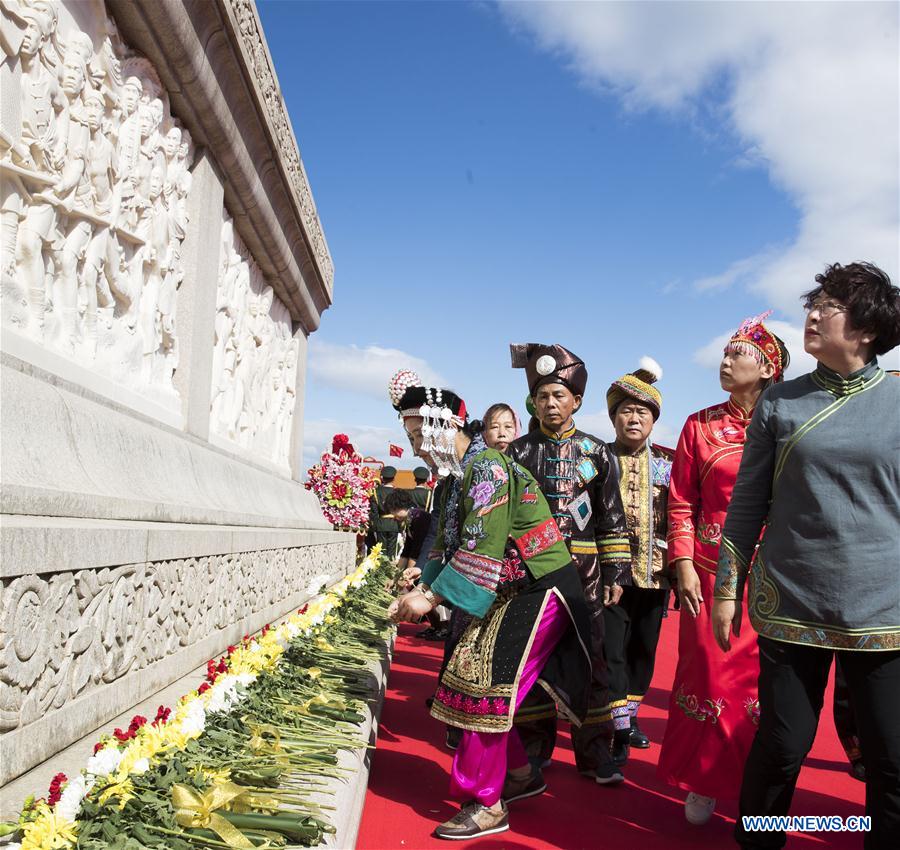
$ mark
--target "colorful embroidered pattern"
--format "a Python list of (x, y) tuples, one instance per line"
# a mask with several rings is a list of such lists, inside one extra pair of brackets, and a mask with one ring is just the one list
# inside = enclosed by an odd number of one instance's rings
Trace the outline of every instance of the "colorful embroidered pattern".
[(592, 510), (589, 493), (585, 491), (577, 498), (570, 503), (567, 508), (568, 513), (572, 516), (579, 530), (584, 531), (590, 521), (592, 514)]
[(508, 503), (509, 501), (509, 497), (508, 493), (506, 493), (489, 504), (482, 507), (478, 510), (478, 516), (482, 517), (488, 514), (492, 511)]
[(520, 504), (534, 504), (538, 502), (538, 497), (536, 493), (531, 493), (526, 491), (522, 495), (520, 499)]
[(673, 461), (667, 458), (651, 456), (652, 485), (659, 486), (668, 487), (670, 483)]
[(499, 697), (482, 697), (478, 699), (442, 684), (438, 689), (434, 698), (455, 712), (470, 715), (492, 716), (501, 717), (505, 721), (509, 713), (510, 704), (509, 700)]
[(527, 573), (523, 567), (522, 561), (518, 551), (514, 545), (510, 544), (506, 549), (500, 572), (499, 584), (506, 584), (523, 580), (527, 577)]
[(574, 555), (593, 555), (597, 554), (598, 550), (596, 542), (592, 541), (574, 540), (570, 540), (569, 545), (570, 553)]
[(583, 437), (578, 443), (579, 447), (587, 454), (593, 453), (599, 449), (598, 445), (592, 440), (587, 437)]
[(725, 706), (725, 699), (719, 698), (714, 700), (708, 698), (701, 701), (694, 694), (684, 694), (683, 689), (680, 685), (676, 695), (676, 703), (689, 718), (704, 722), (708, 720), (715, 725)]
[(597, 469), (593, 461), (588, 458), (585, 458), (576, 464), (576, 470), (581, 478), (583, 483), (586, 484), (595, 478), (598, 473)]
[(718, 545), (721, 540), (722, 530), (719, 523), (710, 523), (701, 515), (697, 528), (696, 535), (701, 542), (711, 545)]
[(463, 528), (461, 545), (470, 551), (476, 548), (479, 541), (483, 539), (487, 536), (484, 528), (483, 520), (479, 519), (476, 521), (468, 524)]
[(747, 571), (733, 545), (727, 538), (723, 538), (719, 550), (718, 563), (714, 588), (714, 598), (722, 600), (736, 600), (742, 596), (744, 578)]
[(455, 571), (472, 583), (486, 589), (491, 592), (495, 591), (501, 571), (502, 561), (460, 549), (451, 558), (450, 565)]
[(745, 702), (744, 706), (748, 716), (752, 723), (757, 726), (759, 725), (760, 710), (759, 699), (749, 699)]
[(601, 564), (612, 562), (626, 562), (630, 564), (631, 558), (631, 550), (629, 542), (627, 538), (619, 537), (607, 537), (597, 542), (598, 559)]
[(547, 550), (556, 543), (563, 542), (563, 538), (555, 521), (551, 517), (515, 540), (516, 545), (525, 561)]

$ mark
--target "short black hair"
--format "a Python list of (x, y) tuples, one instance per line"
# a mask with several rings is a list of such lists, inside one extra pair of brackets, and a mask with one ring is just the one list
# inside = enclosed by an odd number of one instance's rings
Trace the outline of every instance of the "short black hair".
[(855, 262), (845, 266), (835, 263), (827, 266), (824, 273), (815, 276), (817, 286), (804, 295), (804, 306), (809, 310), (814, 302), (823, 293), (836, 299), (848, 307), (847, 311), (851, 326), (858, 330), (866, 330), (875, 334), (874, 349), (876, 355), (884, 354), (900, 344), (900, 289), (893, 285), (888, 275), (878, 267), (868, 262)]
[(414, 504), (412, 496), (406, 489), (396, 488), (386, 496), (383, 505), (385, 513), (393, 514), (396, 510), (409, 510)]

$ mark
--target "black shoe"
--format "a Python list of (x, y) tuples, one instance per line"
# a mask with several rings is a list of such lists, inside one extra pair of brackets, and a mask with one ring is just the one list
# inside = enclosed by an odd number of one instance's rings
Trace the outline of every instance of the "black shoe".
[(866, 782), (866, 770), (862, 760), (855, 760), (850, 762), (849, 768), (849, 772), (852, 777), (862, 782)]
[(542, 794), (548, 788), (540, 770), (532, 767), (531, 774), (523, 779), (519, 780), (507, 775), (503, 788), (502, 795), (503, 800), (508, 804), (512, 802)]
[(630, 746), (640, 749), (645, 749), (650, 747), (650, 739), (641, 731), (635, 718), (632, 718), (631, 722), (630, 739)]
[(611, 761), (609, 763), (598, 767), (595, 772), (595, 780), (598, 784), (605, 785), (615, 785), (623, 783), (625, 778), (621, 768), (617, 766)]
[(415, 634), (414, 637), (421, 639), (428, 640), (436, 640), (435, 636), (437, 632), (435, 628), (430, 626)]
[(462, 730), (456, 727), (447, 727), (447, 730), (445, 743), (447, 748), (455, 751), (458, 747), (461, 741), (462, 735)]
[(615, 766), (621, 767), (627, 762), (630, 752), (630, 748), (629, 744), (630, 738), (630, 730), (617, 730), (614, 736), (612, 751), (612, 760)]

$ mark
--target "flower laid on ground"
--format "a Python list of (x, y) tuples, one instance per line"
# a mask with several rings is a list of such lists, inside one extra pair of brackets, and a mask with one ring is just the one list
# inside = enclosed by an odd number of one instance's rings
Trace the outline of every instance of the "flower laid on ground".
[(318, 498), (325, 516), (335, 528), (360, 533), (365, 531), (369, 515), (369, 498), (373, 494), (378, 481), (378, 474), (376, 470), (365, 465), (362, 456), (357, 453), (345, 434), (337, 434), (333, 439), (332, 450), (322, 454), (320, 462), (308, 470), (308, 479), (305, 483), (306, 488), (312, 490)]
[(16, 850), (190, 850), (201, 847), (239, 848), (308, 846), (320, 843), (324, 834), (334, 830), (327, 822), (327, 779), (346, 775), (337, 753), (367, 746), (355, 733), (375, 684), (369, 665), (380, 658), (390, 627), (384, 614), (390, 598), (383, 586), (389, 567), (377, 546), (355, 571), (281, 623), (229, 647), (225, 655), (208, 663), (205, 681), (172, 709), (160, 706), (153, 721), (136, 714), (126, 730), (118, 729), (98, 742), (83, 771), (70, 778), (61, 773), (53, 777), (46, 800), (27, 800), (18, 823), (0, 825), (0, 836), (15, 831), (21, 843), (3, 845)]

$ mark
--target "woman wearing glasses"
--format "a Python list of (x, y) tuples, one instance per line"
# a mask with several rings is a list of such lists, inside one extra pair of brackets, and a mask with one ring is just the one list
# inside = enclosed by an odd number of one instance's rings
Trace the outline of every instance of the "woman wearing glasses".
[(747, 630), (735, 643), (734, 651), (726, 657), (716, 647), (709, 623), (722, 527), (744, 448), (746, 432), (759, 396), (770, 383), (781, 381), (790, 358), (783, 342), (763, 324), (767, 314), (744, 321), (726, 345), (720, 367), (720, 385), (729, 395), (728, 400), (690, 415), (682, 431), (672, 468), (668, 504), (668, 557), (675, 570), (681, 607), (677, 666), (658, 771), (663, 780), (688, 792), (684, 812), (689, 823), (705, 824), (714, 813), (717, 797), (738, 798), (742, 771), (756, 729), (758, 660), (755, 639)]
[[(740, 815), (787, 815), (801, 764), (813, 742), (832, 658), (838, 656), (849, 687), (859, 731), (867, 785), (866, 810), (873, 820), (864, 842), (867, 849), (900, 847), (900, 383), (881, 369), (876, 358), (900, 344), (900, 292), (881, 269), (867, 263), (829, 266), (806, 296), (805, 350), (819, 362), (815, 371), (765, 392), (754, 417), (722, 536), (712, 620), (717, 643), (727, 654), (735, 651), (733, 635), (741, 630), (743, 591), (750, 563), (749, 618), (759, 637), (759, 727), (747, 760), (740, 797)], [(734, 836), (743, 848), (783, 847), (785, 832), (745, 832), (739, 819)], [(754, 559), (754, 550), (764, 524), (767, 529)]]

